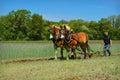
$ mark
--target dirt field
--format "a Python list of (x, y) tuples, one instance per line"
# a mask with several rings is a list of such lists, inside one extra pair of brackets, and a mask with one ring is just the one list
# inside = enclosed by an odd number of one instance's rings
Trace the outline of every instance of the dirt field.
[[(6, 61), (0, 62), (3, 64), (15, 63), (19, 63), (30, 62), (43, 61), (55, 60), (53, 59), (55, 58), (41, 58), (39, 59), (28, 59), (16, 60)], [(103, 55), (95, 54), (96, 55), (92, 55), (91, 58), (99, 57), (103, 57)], [(120, 56), (120, 54), (113, 54), (110, 56)], [(75, 59), (79, 60), (82, 58), (78, 57)], [(59, 56), (58, 60), (61, 60)], [(67, 60), (65, 58), (62, 60)], [(72, 60), (76, 60), (74, 59), (69, 59)]]
[(35, 59), (26, 59), (22, 60), (10, 61), (2, 62), (0, 68), (0, 80), (120, 80), (120, 65), (119, 61), (120, 59), (120, 55), (111, 55), (113, 56), (103, 57), (93, 57), (90, 59), (85, 59), (87, 60), (81, 59), (72, 60), (66, 61), (68, 60), (63, 60), (57, 59), (59, 60), (53, 60), (53, 58), (49, 58)]

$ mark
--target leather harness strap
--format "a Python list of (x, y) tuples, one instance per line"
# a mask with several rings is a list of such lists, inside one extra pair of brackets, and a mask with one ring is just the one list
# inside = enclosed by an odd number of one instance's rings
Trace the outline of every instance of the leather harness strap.
[(70, 33), (69, 37), (71, 38), (68, 40), (67, 41), (65, 37), (65, 42), (68, 43), (69, 43), (73, 40), (72, 37), (72, 33)]

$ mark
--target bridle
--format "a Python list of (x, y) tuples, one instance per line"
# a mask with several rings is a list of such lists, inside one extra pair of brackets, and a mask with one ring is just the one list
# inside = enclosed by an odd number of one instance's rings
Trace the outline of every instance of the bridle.
[[(67, 31), (71, 31), (71, 30), (60, 29), (60, 37), (62, 35), (65, 37), (61, 38), (61, 39), (64, 39), (64, 40), (66, 43), (70, 43), (73, 39), (72, 39), (72, 33), (70, 32), (70, 34), (68, 35), (69, 40), (66, 39), (66, 34), (67, 34)], [(63, 31), (63, 32), (62, 31)], [(65, 31), (65, 32), (64, 31)], [(64, 33), (63, 33), (64, 32)]]
[[(58, 28), (58, 35), (57, 32), (56, 33), (55, 29), (49, 29), (48, 31), (50, 32), (50, 36), (52, 36), (52, 39), (56, 40), (60, 39), (60, 30)], [(58, 38), (55, 37), (58, 36)]]

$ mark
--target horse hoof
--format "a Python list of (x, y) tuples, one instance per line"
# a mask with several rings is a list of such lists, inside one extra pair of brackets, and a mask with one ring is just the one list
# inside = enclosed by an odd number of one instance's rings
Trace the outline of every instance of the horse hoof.
[(69, 58), (66, 59), (69, 60)]
[(54, 58), (54, 60), (57, 60), (57, 58)]

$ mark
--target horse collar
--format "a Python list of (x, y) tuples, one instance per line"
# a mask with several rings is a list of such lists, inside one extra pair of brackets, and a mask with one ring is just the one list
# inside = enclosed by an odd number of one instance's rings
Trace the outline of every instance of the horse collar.
[(72, 38), (72, 33), (70, 33), (69, 37), (70, 35), (70, 38), (67, 42), (66, 38), (65, 40), (66, 43), (70, 43), (73, 39)]

